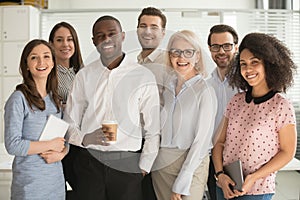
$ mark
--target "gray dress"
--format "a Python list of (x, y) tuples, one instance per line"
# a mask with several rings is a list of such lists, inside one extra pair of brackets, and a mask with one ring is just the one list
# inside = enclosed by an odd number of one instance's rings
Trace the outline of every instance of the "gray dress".
[(42, 111), (33, 106), (33, 112), (30, 108), (22, 92), (18, 91), (15, 91), (8, 100), (5, 106), (5, 113), (4, 117), (5, 121), (5, 146), (9, 154), (15, 155), (12, 168), (13, 176), (11, 188), (11, 199), (22, 200), (42, 200), (50, 199), (61, 200), (65, 199), (65, 186), (62, 166), (61, 162), (56, 162), (48, 165), (39, 155), (28, 155), (27, 153), (29, 148), (30, 142), (39, 140), (40, 135), (47, 121), (47, 117), (51, 114), (53, 114), (57, 117), (61, 118), (61, 113), (57, 113), (55, 105), (52, 101), (50, 95), (47, 95), (44, 99), (46, 106), (46, 110)]

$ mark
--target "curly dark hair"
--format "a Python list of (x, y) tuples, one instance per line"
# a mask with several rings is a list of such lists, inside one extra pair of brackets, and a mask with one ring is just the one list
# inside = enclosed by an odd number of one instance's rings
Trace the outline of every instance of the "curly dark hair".
[(263, 61), (265, 70), (266, 77), (266, 81), (268, 86), (271, 90), (285, 93), (287, 89), (293, 84), (293, 76), (296, 71), (297, 66), (292, 59), (292, 54), (290, 50), (280, 40), (273, 36), (263, 33), (248, 33), (243, 39), (239, 47), (239, 52), (236, 59), (230, 67), (227, 73), (227, 76), (229, 80), (229, 84), (233, 87), (236, 87), (247, 92), (251, 87), (243, 77), (241, 74), (240, 59), (240, 54), (244, 49), (248, 49), (254, 56)]

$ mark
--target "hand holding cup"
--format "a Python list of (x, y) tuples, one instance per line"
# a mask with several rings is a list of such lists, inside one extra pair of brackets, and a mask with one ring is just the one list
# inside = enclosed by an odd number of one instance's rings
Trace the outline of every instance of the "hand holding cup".
[(104, 122), (103, 120), (102, 126), (102, 130), (106, 138), (106, 142), (110, 144), (112, 144), (116, 142), (117, 140), (117, 129), (118, 125), (116, 121), (110, 120), (105, 120)]

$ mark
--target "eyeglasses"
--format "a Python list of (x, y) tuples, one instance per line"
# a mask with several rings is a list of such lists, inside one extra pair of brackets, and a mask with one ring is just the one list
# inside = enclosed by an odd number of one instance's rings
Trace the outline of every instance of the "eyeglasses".
[(210, 51), (215, 52), (219, 52), (221, 47), (222, 47), (224, 51), (231, 51), (233, 49), (233, 45), (235, 44), (229, 43), (225, 43), (220, 45), (218, 44), (214, 44), (210, 45)]
[(183, 55), (185, 58), (189, 58), (193, 57), (193, 56), (196, 51), (197, 50), (191, 49), (187, 49), (183, 50), (177, 49), (170, 49), (170, 51), (169, 52), (171, 56), (175, 58), (180, 57), (183, 53)]

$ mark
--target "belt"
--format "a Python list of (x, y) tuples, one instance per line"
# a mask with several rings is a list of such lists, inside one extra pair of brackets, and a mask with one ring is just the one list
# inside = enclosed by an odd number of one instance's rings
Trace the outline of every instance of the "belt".
[(118, 160), (128, 158), (138, 157), (141, 155), (137, 152), (125, 151), (104, 151), (92, 149), (87, 149), (88, 152), (95, 157), (100, 159), (101, 160)]

